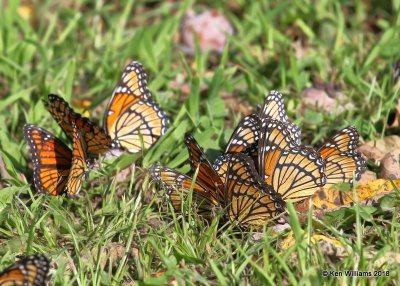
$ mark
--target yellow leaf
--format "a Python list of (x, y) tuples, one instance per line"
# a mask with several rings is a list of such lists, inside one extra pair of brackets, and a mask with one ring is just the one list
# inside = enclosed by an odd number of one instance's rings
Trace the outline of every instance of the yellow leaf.
[(324, 212), (337, 210), (339, 208), (352, 206), (357, 201), (361, 204), (367, 204), (376, 201), (383, 196), (392, 193), (394, 190), (393, 184), (400, 190), (400, 180), (391, 181), (382, 179), (378, 179), (365, 184), (357, 185), (356, 190), (357, 198), (355, 198), (352, 190), (346, 192), (335, 189), (321, 189), (314, 194), (311, 199), (297, 205), (296, 208), (300, 213), (306, 213), (310, 202), (311, 202), (316, 210), (323, 210)]

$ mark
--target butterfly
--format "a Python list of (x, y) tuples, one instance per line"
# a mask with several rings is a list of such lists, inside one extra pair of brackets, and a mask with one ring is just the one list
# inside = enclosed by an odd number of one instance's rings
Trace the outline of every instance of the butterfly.
[(221, 202), (225, 196), (225, 192), (224, 188), (223, 183), (210, 162), (206, 157), (204, 150), (200, 146), (195, 139), (191, 134), (187, 133), (185, 136), (185, 144), (188, 150), (189, 156), (189, 161), (191, 166), (191, 170), (193, 174), (198, 170), (197, 181), (211, 191), (216, 200)]
[(47, 277), (49, 270), (50, 266), (50, 262), (48, 258), (40, 254), (36, 254), (22, 259), (0, 273), (0, 286), (42, 286), (46, 285)]
[(193, 182), (194, 178), (191, 176), (183, 174), (171, 168), (158, 166), (157, 165), (151, 167), (149, 171), (151, 176), (164, 188), (176, 212), (182, 212), (183, 208), (183, 200), (187, 200), (192, 189), (192, 204), (199, 214), (205, 217), (211, 217), (213, 212), (221, 204), (216, 199), (213, 191), (206, 188), (197, 181)]
[(219, 166), (214, 166), (217, 172), (223, 178), (225, 193), (225, 204), (227, 211), (227, 215), (232, 223), (242, 228), (245, 228), (250, 226), (257, 227), (264, 225), (284, 211), (285, 204), (280, 195), (274, 191), (272, 187), (264, 183), (259, 177), (255, 168), (254, 161), (247, 155), (239, 153), (225, 155), (219, 159)]
[[(166, 167), (154, 166), (150, 169), (150, 173), (153, 178), (162, 185), (162, 187), (166, 190), (170, 200), (176, 211), (182, 211), (182, 200), (184, 196), (185, 200), (189, 194), (191, 189), (193, 189), (192, 202), (197, 208), (199, 214), (206, 217), (210, 217), (212, 213), (217, 207), (221, 207), (225, 194), (222, 182), (209, 161), (206, 157), (203, 151), (191, 134), (185, 134), (185, 141), (189, 154), (189, 159), (191, 166), (192, 175), (186, 175)], [(193, 175), (197, 173), (195, 182), (192, 184), (194, 179)]]
[(148, 149), (166, 132), (167, 124), (167, 118), (165, 112), (152, 100), (151, 95), (147, 87), (147, 76), (143, 67), (139, 62), (132, 62), (125, 69), (119, 82), (114, 90), (112, 97), (107, 107), (104, 119), (104, 129), (100, 127), (90, 120), (77, 113), (60, 97), (54, 94), (48, 95), (48, 102), (45, 102), (45, 106), (64, 131), (68, 137), (72, 139), (72, 123), (82, 130), (87, 147), (87, 153), (92, 156), (102, 155), (111, 149), (120, 148), (132, 153), (136, 153), (144, 149)]
[(252, 115), (245, 116), (239, 123), (228, 142), (224, 153), (226, 154), (230, 153), (245, 152), (246, 150), (250, 150), (256, 148), (259, 138), (259, 131), (261, 124), (260, 118), (255, 114), (250, 114)]
[(263, 180), (282, 196), (283, 200), (290, 200), (294, 202), (304, 199), (312, 195), (322, 186), (326, 183), (325, 166), (324, 160), (318, 152), (313, 149), (297, 144), (286, 125), (282, 122), (271, 119), (263, 122), (260, 133), (260, 137), (258, 149), (258, 167), (259, 173)]
[(348, 127), (339, 132), (339, 133), (331, 138), (318, 150), (325, 162), (326, 168), (325, 173), (327, 177), (326, 187), (339, 183), (346, 183), (353, 184), (353, 175), (356, 180), (360, 179), (361, 175), (366, 169), (366, 164), (360, 153), (356, 150), (359, 136), (356, 127)]
[(185, 143), (188, 148), (192, 171), (195, 175), (186, 175), (169, 168), (157, 166), (153, 166), (150, 170), (151, 176), (164, 187), (176, 211), (181, 211), (183, 200), (186, 199), (192, 189), (192, 201), (198, 209), (198, 213), (209, 218), (212, 214), (212, 210), (216, 208), (227, 209), (227, 213), (230, 220), (241, 227), (257, 226), (275, 217), (283, 211), (284, 202), (262, 182), (258, 178), (254, 165), (246, 155), (239, 153), (226, 155), (227, 174), (223, 181), (213, 167), (206, 157), (203, 150), (197, 143), (193, 136), (187, 134), (185, 138)]
[(143, 67), (140, 63), (134, 61), (126, 67), (119, 82), (114, 90), (112, 97), (107, 107), (104, 122), (105, 130), (111, 137), (115, 145), (125, 149), (131, 153), (136, 153), (144, 149), (148, 149), (166, 132), (167, 124), (167, 118), (165, 113), (151, 97), (150, 92), (147, 87), (147, 75)]
[(227, 146), (225, 150), (225, 154), (232, 153), (243, 152), (252, 156), (255, 157), (257, 152), (260, 130), (263, 123), (270, 120), (276, 120), (286, 124), (290, 135), (294, 141), (299, 145), (301, 144), (301, 130), (294, 124), (290, 122), (285, 112), (284, 100), (281, 93), (273, 90), (266, 97), (263, 106), (258, 108), (257, 112), (243, 118), (239, 123), (228, 142)]
[(73, 124), (79, 129), (83, 131), (84, 140), (87, 146), (87, 154), (95, 156), (101, 155), (108, 151), (112, 147), (117, 147), (112, 144), (111, 137), (106, 133), (104, 129), (98, 126), (89, 119), (75, 112), (64, 99), (54, 94), (50, 94), (48, 97), (48, 102), (44, 101), (44, 105), (53, 117), (59, 124), (62, 129), (69, 138), (73, 139)]
[(300, 128), (293, 123), (289, 121), (288, 116), (286, 115), (284, 102), (282, 94), (276, 90), (272, 90), (266, 97), (264, 103), (259, 112), (259, 116), (262, 120), (261, 125), (265, 121), (274, 120), (279, 121), (286, 125), (289, 132), (289, 135), (296, 144), (301, 145), (301, 132)]
[(59, 195), (66, 192), (70, 196), (75, 196), (79, 191), (87, 171), (87, 160), (85, 143), (77, 127), (73, 125), (73, 150), (71, 151), (63, 142), (47, 131), (34, 125), (26, 124), (24, 127), (24, 137), (30, 147), (34, 166), (34, 183), (37, 190), (48, 193), (52, 195)]

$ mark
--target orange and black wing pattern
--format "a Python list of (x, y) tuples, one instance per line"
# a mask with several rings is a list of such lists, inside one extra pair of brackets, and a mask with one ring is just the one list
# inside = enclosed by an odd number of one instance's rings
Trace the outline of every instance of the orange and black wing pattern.
[(183, 212), (183, 202), (187, 200), (190, 193), (192, 194), (192, 205), (197, 209), (199, 214), (206, 217), (210, 217), (212, 215), (213, 209), (219, 206), (219, 202), (215, 198), (213, 194), (204, 186), (192, 177), (183, 174), (167, 167), (154, 166), (149, 170), (152, 178), (157, 182), (165, 189), (170, 200), (175, 210), (179, 212)]
[(228, 172), (228, 164), (233, 154), (225, 154), (216, 158), (215, 162), (214, 160), (213, 169), (215, 170), (224, 186), (225, 186), (227, 176)]
[(286, 125), (281, 122), (273, 120), (263, 123), (260, 134), (259, 147), (259, 173), (265, 182), (281, 195), (284, 200), (299, 201), (313, 195), (326, 181), (324, 161), (319, 153), (313, 149), (302, 146), (298, 146), (289, 135)]
[(203, 150), (199, 145), (195, 139), (191, 134), (187, 133), (185, 136), (185, 143), (187, 147), (189, 154), (189, 160), (191, 165), (191, 169), (194, 174), (198, 171), (196, 182), (198, 182), (206, 188), (213, 196), (217, 201), (223, 200), (224, 196), (224, 191), (223, 184), (220, 178), (207, 158)]
[(45, 286), (50, 266), (50, 262), (48, 258), (40, 254), (36, 254), (20, 260), (10, 267), (6, 269), (0, 273), (0, 286)]
[(72, 155), (73, 153), (71, 167), (66, 186), (65, 185), (65, 190), (68, 196), (73, 197), (77, 195), (82, 185), (82, 183), (86, 175), (87, 171), (87, 164), (86, 145), (79, 130), (73, 124), (73, 148)]
[(36, 189), (42, 192), (48, 193), (52, 195), (58, 195), (64, 192), (68, 179), (71, 167), (72, 157), (72, 152), (63, 142), (47, 131), (34, 125), (28, 124), (24, 126), (24, 137), (30, 147), (34, 169), (34, 181)]
[(279, 121), (285, 124), (287, 129), (289, 132), (291, 138), (296, 144), (301, 145), (301, 132), (300, 128), (293, 123), (289, 121), (288, 115), (286, 115), (283, 97), (281, 93), (272, 89), (266, 97), (263, 106), (260, 110), (259, 115), (263, 123), (270, 120), (270, 119)]
[(104, 125), (107, 132), (111, 137), (115, 145), (126, 150), (131, 153), (137, 153), (144, 149), (148, 149), (166, 132), (167, 124), (167, 118), (165, 113), (151, 97), (150, 92), (147, 87), (147, 76), (143, 67), (139, 62), (131, 62), (125, 69), (119, 82), (116, 87), (106, 110), (104, 121)]
[(226, 157), (227, 161), (227, 174), (225, 182), (225, 188), (226, 192), (225, 203), (227, 210), (227, 214), (231, 222), (240, 227), (258, 227), (266, 224), (274, 219), (278, 215), (283, 212), (285, 203), (277, 193), (269, 186), (262, 182), (256, 171), (252, 159), (246, 155), (241, 153), (236, 153), (229, 157)]
[(106, 153), (112, 146), (110, 136), (108, 136), (104, 129), (97, 125), (89, 119), (75, 112), (64, 99), (59, 96), (51, 93), (48, 97), (48, 102), (44, 102), (47, 109), (69, 138), (73, 140), (74, 136), (73, 131), (73, 124), (83, 132), (84, 140), (87, 147), (87, 152), (89, 155), (96, 156)]
[(261, 124), (259, 117), (255, 114), (251, 114), (243, 118), (239, 123), (228, 142), (227, 146), (224, 153), (226, 154), (231, 153), (246, 152), (251, 152), (251, 150), (257, 147), (259, 136), (259, 131)]
[(339, 183), (353, 183), (353, 175), (356, 180), (360, 179), (361, 175), (366, 169), (366, 165), (365, 161), (357, 150), (358, 140), (359, 136), (356, 127), (347, 127), (327, 141), (318, 151), (324, 160), (325, 160), (326, 168), (325, 172), (327, 177), (327, 181), (326, 186), (330, 186)]

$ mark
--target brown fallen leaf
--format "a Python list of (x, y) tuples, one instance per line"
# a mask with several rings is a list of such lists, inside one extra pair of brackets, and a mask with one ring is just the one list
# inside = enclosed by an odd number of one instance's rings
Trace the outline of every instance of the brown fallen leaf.
[(366, 170), (361, 176), (360, 180), (359, 181), (358, 180), (359, 184), (365, 184), (369, 182), (373, 181), (377, 179), (377, 174), (375, 172), (368, 170)]
[(250, 105), (247, 101), (240, 101), (239, 103), (238, 97), (232, 94), (222, 93), (220, 95), (223, 100), (225, 101), (226, 109), (227, 112), (232, 111), (235, 113), (239, 113), (243, 115), (244, 116), (255, 112), (255, 111), (254, 107)]
[(378, 161), (382, 160), (385, 155), (385, 153), (378, 148), (370, 145), (371, 144), (364, 144), (358, 148), (358, 151), (362, 154), (369, 160), (373, 160)]
[(304, 107), (321, 109), (326, 112), (332, 114), (338, 114), (344, 111), (353, 107), (353, 104), (349, 102), (345, 95), (340, 90), (339, 86), (334, 85), (325, 83), (315, 80), (314, 86), (310, 88), (305, 89), (302, 94)]
[[(400, 150), (400, 136), (394, 135), (390, 135), (392, 136), (387, 136), (382, 139), (375, 140), (368, 142), (365, 144), (359, 147), (359, 151), (366, 156), (370, 155), (371, 156), (370, 152), (374, 153), (377, 150), (371, 149), (366, 148), (369, 147), (374, 147), (384, 154), (386, 154), (392, 151), (396, 150)], [(380, 153), (376, 153), (377, 157)], [(366, 152), (365, 154), (362, 152)]]
[[(287, 229), (290, 228), (290, 224), (286, 222), (287, 223), (278, 223), (274, 225), (271, 225), (273, 234), (277, 234), (281, 233)], [(254, 241), (259, 241), (263, 239), (264, 239), (267, 234), (264, 232), (255, 232), (251, 235), (251, 239)]]
[[(104, 246), (100, 255), (100, 265), (103, 269), (107, 264), (110, 260), (112, 264), (112, 267), (116, 267), (123, 256), (126, 248), (125, 245), (118, 243), (111, 243), (109, 244)], [(83, 251), (80, 255), (83, 263), (94, 262), (92, 263), (97, 264), (97, 260), (99, 257), (98, 248), (93, 248), (93, 249), (85, 251)]]
[(120, 183), (128, 180), (131, 179), (133, 173), (134, 174), (136, 170), (136, 164), (131, 164), (126, 168), (116, 173), (115, 178), (116, 183)]
[(387, 252), (380, 258), (374, 261), (374, 267), (376, 267), (378, 269), (382, 268), (385, 265), (393, 267), (395, 264), (400, 265), (400, 253), (396, 252)]
[(382, 160), (381, 161), (381, 169), (380, 174), (381, 178), (386, 179), (394, 180), (396, 179), (400, 179), (400, 150), (395, 150), (386, 154)]
[(184, 51), (192, 55), (195, 53), (196, 37), (197, 37), (199, 46), (202, 51), (209, 50), (218, 54), (222, 53), (226, 44), (228, 35), (233, 35), (234, 31), (232, 26), (228, 20), (223, 14), (216, 10), (208, 10), (198, 14), (191, 10), (186, 14), (181, 26), (181, 41)]
[[(348, 256), (349, 253), (343, 244), (339, 241), (333, 238), (331, 238), (325, 235), (316, 234), (311, 236), (310, 243), (314, 245), (318, 244), (321, 251), (324, 255), (333, 258), (342, 258)], [(295, 245), (296, 243), (293, 232), (291, 231), (284, 240), (280, 241), (278, 245), (282, 250), (286, 250)], [(303, 234), (306, 236), (305, 239), (307, 238), (307, 234)]]
[(380, 177), (384, 179), (399, 179), (400, 177), (400, 136), (394, 135), (390, 135), (392, 136), (387, 136), (382, 139), (374, 140), (366, 143), (357, 149), (368, 159), (373, 160), (377, 162), (381, 165)]
[(324, 110), (325, 111), (329, 111), (335, 108), (337, 104), (336, 99), (329, 97), (327, 93), (323, 90), (312, 87), (308, 88), (303, 91), (303, 102), (308, 106), (315, 106), (320, 108)]

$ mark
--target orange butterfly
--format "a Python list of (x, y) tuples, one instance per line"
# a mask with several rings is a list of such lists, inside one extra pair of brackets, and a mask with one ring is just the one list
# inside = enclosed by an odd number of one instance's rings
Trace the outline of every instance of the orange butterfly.
[(114, 90), (112, 97), (107, 107), (104, 122), (105, 130), (111, 137), (116, 145), (121, 147), (132, 153), (136, 153), (144, 149), (148, 149), (166, 132), (167, 124), (167, 118), (165, 112), (152, 100), (150, 92), (147, 87), (147, 75), (143, 67), (140, 63), (134, 61), (126, 67), (119, 82)]
[(239, 123), (237, 127), (234, 131), (230, 139), (229, 140), (224, 153), (226, 154), (231, 153), (244, 152), (252, 149), (257, 148), (257, 144), (259, 139), (259, 131), (261, 124), (260, 118), (255, 114), (251, 114), (251, 115), (244, 117)]
[(198, 209), (200, 214), (207, 217), (212, 215), (212, 210), (216, 208), (227, 209), (227, 215), (231, 222), (242, 227), (259, 226), (276, 217), (279, 213), (283, 212), (284, 203), (276, 193), (272, 191), (270, 187), (261, 182), (255, 170), (254, 164), (248, 156), (240, 153), (226, 155), (223, 159), (226, 166), (227, 174), (223, 180), (213, 168), (205, 156), (204, 152), (191, 135), (186, 135), (185, 143), (188, 149), (193, 173), (197, 173), (196, 179), (191, 175), (185, 175), (169, 168), (154, 166), (150, 169), (150, 173), (154, 179), (164, 187), (176, 211), (181, 211), (183, 202), (188, 196), (192, 189), (192, 201)]
[(291, 138), (296, 144), (301, 145), (301, 132), (300, 128), (293, 123), (289, 121), (288, 115), (286, 115), (284, 102), (282, 94), (275, 90), (271, 90), (268, 95), (265, 99), (264, 104), (258, 114), (261, 120), (262, 120), (261, 124), (264, 124), (264, 121), (269, 121), (270, 119), (278, 121), (283, 123), (288, 131)]
[(147, 76), (143, 67), (139, 62), (132, 62), (125, 69), (119, 82), (114, 91), (105, 113), (104, 122), (105, 129), (98, 126), (93, 122), (87, 118), (73, 111), (71, 107), (59, 96), (52, 94), (48, 96), (48, 102), (45, 102), (45, 106), (64, 131), (68, 137), (72, 139), (72, 124), (74, 123), (79, 129), (83, 131), (84, 140), (87, 146), (87, 154), (95, 156), (100, 155), (105, 153), (112, 148), (121, 148), (126, 150), (131, 153), (136, 153), (144, 149), (148, 149), (166, 132), (167, 124), (167, 119), (166, 115), (152, 98), (147, 86)]
[[(213, 169), (211, 164), (206, 157), (202, 149), (191, 134), (186, 134), (185, 139), (185, 143), (188, 149), (192, 172), (193, 173), (199, 170), (193, 186), (193, 195), (192, 202), (198, 209), (199, 214), (209, 217), (212, 213), (212, 210), (221, 206), (225, 193), (223, 188), (223, 184), (218, 176)], [(153, 166), (150, 170), (150, 173), (157, 182), (161, 183), (168, 195), (176, 211), (182, 211), (182, 194), (185, 199), (192, 188), (193, 176), (188, 176), (169, 168), (157, 166)]]
[(47, 277), (49, 270), (50, 266), (50, 262), (48, 258), (40, 254), (36, 254), (22, 259), (0, 273), (0, 286), (42, 286), (46, 285)]
[(46, 192), (52, 195), (58, 195), (65, 192), (70, 196), (75, 196), (79, 191), (87, 171), (86, 154), (86, 146), (77, 127), (73, 126), (73, 151), (70, 150), (63, 142), (47, 131), (34, 125), (28, 124), (24, 126), (24, 133), (25, 139), (30, 147), (34, 166), (34, 182), (37, 189), (43, 192)]
[(326, 168), (325, 172), (327, 177), (327, 182), (325, 186), (329, 187), (330, 186), (339, 183), (353, 183), (353, 174), (356, 180), (360, 179), (361, 175), (366, 169), (365, 161), (356, 149), (357, 148), (359, 136), (356, 127), (349, 127), (344, 129), (330, 139), (318, 150), (325, 162)]
[(48, 102), (44, 102), (45, 106), (69, 138), (73, 139), (74, 135), (73, 128), (74, 124), (83, 134), (85, 143), (87, 146), (87, 154), (96, 156), (101, 155), (108, 151), (112, 146), (111, 138), (105, 131), (105, 130), (97, 125), (89, 119), (73, 111), (73, 110), (66, 101), (57, 95), (51, 93), (48, 97)]
[[(253, 160), (247, 155), (240, 153), (226, 155), (220, 159), (221, 167), (225, 166), (225, 175), (223, 180), (225, 192), (225, 199), (224, 204), (227, 210), (227, 214), (231, 222), (243, 228), (251, 226), (258, 227), (266, 224), (278, 215), (284, 211), (285, 204), (280, 195), (274, 191), (272, 187), (264, 183), (258, 175), (255, 168)], [(217, 167), (217, 173), (219, 171)]]
[(259, 174), (268, 185), (272, 186), (274, 190), (280, 194), (285, 201), (290, 199), (294, 202), (304, 199), (312, 195), (322, 186), (326, 183), (325, 164), (320, 154), (313, 149), (298, 145), (284, 123), (271, 119), (264, 122), (260, 132), (260, 137), (258, 149), (258, 166)]
[(301, 144), (301, 130), (294, 124), (289, 121), (285, 111), (284, 101), (281, 93), (273, 90), (266, 96), (263, 106), (260, 105), (256, 113), (245, 117), (241, 120), (232, 135), (225, 150), (225, 154), (241, 152), (251, 155), (257, 163), (257, 152), (261, 126), (268, 123), (269, 120), (273, 120), (280, 121), (288, 127), (286, 127), (292, 140), (299, 145)]

